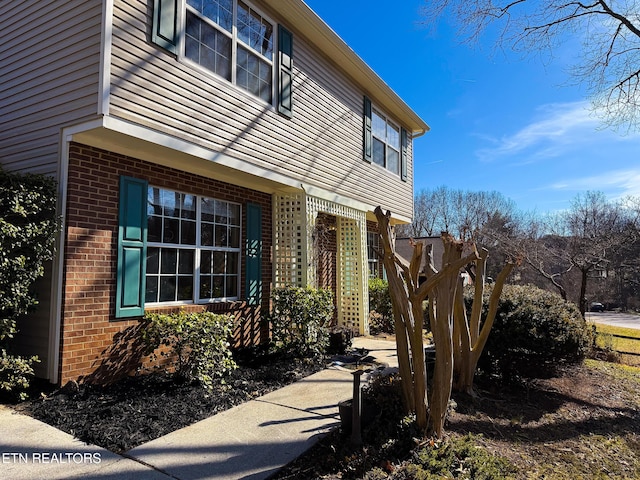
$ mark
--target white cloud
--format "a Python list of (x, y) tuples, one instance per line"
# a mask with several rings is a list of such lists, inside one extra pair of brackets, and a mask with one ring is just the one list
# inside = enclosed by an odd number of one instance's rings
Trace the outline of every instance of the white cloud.
[(611, 131), (599, 129), (601, 122), (590, 113), (588, 102), (583, 101), (577, 102), (547, 104), (537, 108), (534, 120), (513, 134), (491, 139), (482, 136), (494, 145), (475, 151), (481, 161), (488, 162), (506, 158), (514, 165), (524, 165), (551, 158), (556, 158), (568, 153), (593, 145), (605, 142), (623, 142), (631, 140), (638, 140), (638, 136), (620, 136)]
[(604, 192), (610, 199), (618, 199), (627, 195), (640, 196), (640, 168), (631, 169), (617, 170), (606, 172), (602, 172), (596, 175), (581, 177), (568, 180), (563, 180), (552, 184), (548, 187), (553, 190), (576, 191), (584, 191), (588, 190)]

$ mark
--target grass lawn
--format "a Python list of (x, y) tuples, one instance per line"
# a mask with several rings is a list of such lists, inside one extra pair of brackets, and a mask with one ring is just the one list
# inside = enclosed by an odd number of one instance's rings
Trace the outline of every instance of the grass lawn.
[[(626, 364), (631, 365), (640, 365), (640, 330), (636, 329), (626, 328), (594, 323), (597, 333), (596, 344), (598, 347), (620, 352), (622, 356), (621, 361)], [(626, 355), (621, 352), (625, 352), (638, 355)], [(632, 337), (630, 338), (619, 338), (621, 337)]]

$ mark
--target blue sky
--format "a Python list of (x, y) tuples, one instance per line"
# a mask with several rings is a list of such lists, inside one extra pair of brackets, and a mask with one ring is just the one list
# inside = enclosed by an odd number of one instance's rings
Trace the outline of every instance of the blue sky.
[(445, 185), (452, 189), (496, 191), (513, 200), (521, 210), (534, 210), (540, 213), (567, 208), (576, 194), (589, 190), (601, 190), (612, 200), (628, 195), (640, 195), (640, 134), (621, 134), (603, 127), (590, 112), (584, 88), (576, 85), (566, 73), (580, 40), (567, 38), (552, 60), (508, 52), (496, 52), (490, 38), (483, 38), (482, 44), (471, 46), (461, 43), (450, 26), (441, 21), (435, 30), (426, 27), (420, 15), (421, 0), (399, 0), (392, 2), (377, 0), (305, 0), (308, 5), (397, 93), (430, 125), (431, 131), (415, 141), (415, 190)]

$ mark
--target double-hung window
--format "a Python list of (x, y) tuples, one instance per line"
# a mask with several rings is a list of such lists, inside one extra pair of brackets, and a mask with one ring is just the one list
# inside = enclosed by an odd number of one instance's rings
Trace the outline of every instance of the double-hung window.
[(184, 53), (185, 57), (267, 102), (272, 104), (274, 75), (274, 24), (242, 0), (187, 0), (185, 18)]
[(372, 161), (396, 174), (400, 174), (400, 155), (401, 145), (400, 128), (393, 123), (380, 112), (374, 108), (372, 111)]
[(236, 300), (239, 296), (241, 238), (241, 206), (235, 203), (148, 186), (147, 202), (146, 293), (145, 304), (192, 302), (200, 303), (221, 300)]
[(379, 277), (379, 269), (380, 259), (379, 255), (380, 249), (380, 237), (379, 233), (375, 232), (368, 231), (367, 234), (368, 267), (369, 271), (369, 278), (373, 279)]

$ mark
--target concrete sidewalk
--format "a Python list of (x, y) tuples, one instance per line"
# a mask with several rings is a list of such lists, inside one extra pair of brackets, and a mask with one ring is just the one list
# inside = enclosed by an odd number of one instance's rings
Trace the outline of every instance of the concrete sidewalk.
[[(307, 450), (323, 435), (339, 425), (337, 403), (352, 396), (352, 376), (349, 371), (329, 368), (288, 386), (137, 447), (122, 455), (117, 455), (102, 448), (80, 442), (69, 435), (30, 417), (15, 412), (9, 408), (0, 406), (0, 479), (19, 480), (48, 479), (133, 479), (137, 480), (174, 479), (258, 480), (266, 478)], [(366, 348), (377, 361), (397, 367), (395, 342), (359, 337), (354, 340), (353, 347)]]

